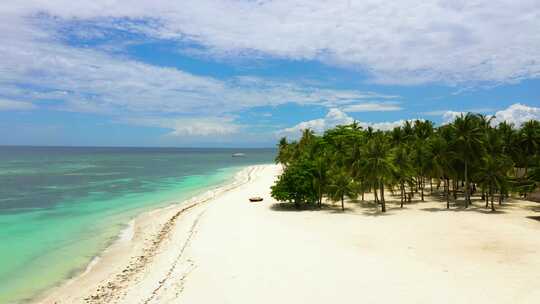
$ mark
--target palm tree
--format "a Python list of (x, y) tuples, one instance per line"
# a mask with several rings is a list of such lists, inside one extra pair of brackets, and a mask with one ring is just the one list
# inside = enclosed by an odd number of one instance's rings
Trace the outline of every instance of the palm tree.
[(415, 120), (414, 125), (414, 131), (416, 138), (421, 140), (425, 140), (430, 137), (433, 133), (434, 129), (433, 128), (433, 124), (431, 121)]
[(393, 172), (395, 180), (399, 186), (400, 192), (400, 206), (402, 209), (405, 199), (405, 184), (411, 182), (413, 173), (413, 169), (410, 160), (408, 150), (403, 143), (397, 147), (394, 151), (392, 155), (392, 163), (394, 168)]
[(464, 165), (465, 207), (467, 207), (470, 203), (470, 196), (469, 171), (471, 163), (481, 154), (482, 148), (482, 143), (483, 135), (482, 130), (479, 125), (477, 117), (474, 114), (468, 113), (465, 115), (462, 114), (454, 120), (451, 126), (454, 132), (456, 148), (461, 160), (462, 160)]
[(521, 129), (515, 130), (512, 125), (504, 122), (493, 128), (490, 117), (468, 113), (460, 115), (453, 123), (434, 128), (432, 123), (418, 120), (413, 123), (406, 121), (402, 127), (395, 128), (391, 131), (378, 131), (371, 128), (364, 130), (357, 123), (339, 126), (326, 131), (322, 137), (309, 130), (304, 131), (300, 140), (289, 142), (284, 137), (280, 140), (276, 161), (284, 165), (284, 176), (273, 189), (272, 195), (278, 199), (299, 203), (317, 202), (321, 206), (323, 196), (327, 195), (332, 200), (341, 202), (343, 210), (345, 196), (353, 197), (368, 190), (373, 190), (376, 204), (381, 204), (382, 212), (386, 211), (384, 190), (397, 186), (400, 190), (402, 208), (405, 201), (405, 190), (410, 191), (409, 202), (415, 188), (424, 198), (425, 180), (429, 179), (433, 195), (433, 181), (443, 182), (447, 208), (450, 208), (450, 192), (457, 200), (457, 191), (464, 188), (466, 208), (471, 202), (471, 187), (481, 186), (483, 196), (487, 201), (492, 200), (492, 210), (494, 197), (499, 193), (499, 205), (511, 190), (525, 194), (531, 192), (540, 185), (540, 121), (526, 122)]
[[(491, 210), (495, 212), (494, 201), (494, 195), (498, 190), (500, 195), (502, 195), (502, 191), (507, 183), (507, 177), (506, 172), (508, 171), (509, 163), (508, 159), (505, 159), (501, 157), (495, 157), (488, 155), (482, 158), (482, 164), (478, 170), (476, 174), (478, 179), (488, 190), (488, 195), (491, 199)], [(486, 209), (488, 200), (486, 197)]]
[(334, 170), (331, 175), (330, 183), (328, 187), (328, 193), (330, 198), (334, 201), (341, 201), (341, 206), (343, 212), (344, 210), (344, 197), (355, 198), (356, 196), (355, 186), (351, 177), (342, 170)]
[(416, 140), (413, 147), (412, 160), (414, 168), (417, 174), (417, 186), (421, 192), (421, 200), (424, 201), (424, 179), (426, 174), (429, 170), (431, 157), (430, 153), (429, 148), (422, 140)]
[(382, 134), (378, 134), (368, 141), (365, 147), (363, 165), (363, 170), (371, 184), (375, 185), (375, 193), (377, 193), (377, 188), (380, 192), (380, 200), (382, 212), (386, 212), (386, 208), (384, 194), (384, 188), (385, 182), (391, 181), (393, 174), (393, 167), (391, 162), (389, 148)]
[(450, 183), (450, 176), (453, 176), (452, 161), (454, 158), (454, 152), (450, 149), (449, 144), (444, 135), (444, 131), (439, 131), (428, 140), (430, 152), (429, 171), (430, 178), (434, 177), (443, 180), (444, 195), (447, 203), (447, 209), (450, 209), (450, 197), (449, 193)]
[(540, 121), (531, 120), (525, 123), (524, 123), (518, 135), (518, 144), (522, 151), (523, 155), (529, 156), (525, 160), (524, 166), (525, 171), (524, 176), (527, 176), (529, 164), (533, 156), (537, 154), (540, 147)]
[(540, 158), (537, 158), (536, 161), (531, 168), (531, 171), (529, 175), (530, 180), (535, 184), (535, 188), (539, 186), (537, 185), (540, 185)]
[(289, 144), (287, 141), (286, 137), (282, 137), (279, 142), (278, 147), (278, 153), (275, 159), (276, 163), (280, 163), (284, 165), (285, 166), (287, 165), (290, 159), (289, 158), (290, 155), (289, 150)]
[(514, 156), (513, 155), (516, 149), (515, 148), (515, 144), (514, 144), (516, 137), (516, 133), (513, 127), (513, 124), (509, 124), (508, 122), (504, 121), (498, 125), (496, 129), (498, 134), (498, 137), (501, 138), (502, 144), (502, 153), (510, 156)]
[(327, 174), (328, 168), (328, 163), (329, 163), (327, 158), (323, 156), (319, 156), (313, 160), (313, 181), (314, 187), (317, 192), (317, 201), (319, 208), (322, 206), (322, 198), (326, 187), (328, 182), (328, 178)]

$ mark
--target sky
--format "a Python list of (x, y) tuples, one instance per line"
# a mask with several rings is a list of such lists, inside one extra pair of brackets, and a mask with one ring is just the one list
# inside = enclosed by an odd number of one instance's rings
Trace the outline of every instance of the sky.
[(152, 0), (103, 0), (83, 1), (61, 0), (20, 0), (0, 2), (0, 145), (135, 146), (222, 147), (274, 147), (279, 137), (297, 138), (302, 129), (310, 128), (320, 133), (336, 125), (357, 121), (363, 126), (386, 130), (412, 119), (430, 119), (438, 125), (446, 123), (461, 113), (470, 111), (495, 116), (493, 122), (508, 121), (518, 126), (527, 120), (540, 118), (540, 2), (536, 0), (403, 0), (399, 1), (309, 0), (190, 0), (174, 1)]

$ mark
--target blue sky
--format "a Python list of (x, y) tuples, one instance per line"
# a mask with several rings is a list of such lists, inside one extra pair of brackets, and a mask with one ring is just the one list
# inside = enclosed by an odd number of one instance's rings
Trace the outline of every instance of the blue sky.
[(536, 1), (422, 1), (410, 0), (388, 3), (377, 1), (307, 1), (188, 0), (173, 4), (168, 1), (80, 1), (53, 0), (45, 2), (27, 1), (0, 3), (0, 127), (0, 144), (132, 146), (273, 146), (280, 136), (296, 137), (304, 127), (320, 132), (335, 125), (357, 120), (364, 126), (389, 129), (409, 119), (429, 119), (441, 125), (466, 110), (495, 116), (495, 122), (506, 120), (517, 125), (528, 119), (540, 119), (540, 3)]

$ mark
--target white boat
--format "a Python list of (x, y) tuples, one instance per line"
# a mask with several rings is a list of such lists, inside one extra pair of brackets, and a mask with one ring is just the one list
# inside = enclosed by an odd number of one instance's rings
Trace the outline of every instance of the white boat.
[(243, 153), (234, 153), (233, 152), (232, 157), (243, 157), (246, 155)]

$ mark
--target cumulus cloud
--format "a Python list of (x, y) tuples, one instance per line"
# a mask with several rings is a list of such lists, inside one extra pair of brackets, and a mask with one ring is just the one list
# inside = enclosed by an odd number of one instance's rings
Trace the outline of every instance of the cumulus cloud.
[[(73, 20), (98, 22), (103, 27), (135, 32), (161, 39), (169, 39), (202, 45), (206, 53), (215, 56), (252, 56), (266, 55), (290, 59), (311, 60), (368, 71), (375, 82), (406, 84), (433, 82), (459, 83), (478, 82), (512, 82), (540, 76), (540, 17), (540, 2), (533, 0), (507, 1), (501, 0), (451, 1), (427, 0), (379, 1), (316, 1), (312, 0), (264, 1), (188, 0), (180, 2), (140, 0), (135, 3), (126, 0), (112, 1), (106, 0), (82, 1), (51, 0), (47, 1), (6, 1), (0, 4), (0, 11), (5, 15), (32, 16), (38, 13), (53, 16), (64, 22)], [(91, 29), (84, 31), (85, 35), (100, 35)]]
[[(317, 119), (302, 122), (292, 127), (286, 128), (276, 132), (276, 135), (280, 137), (284, 136), (294, 139), (300, 137), (302, 131), (308, 129), (312, 130), (316, 133), (321, 134), (325, 131), (338, 125), (345, 125), (353, 123), (355, 120), (344, 112), (336, 108), (331, 108), (325, 117)], [(390, 130), (405, 123), (405, 120), (397, 120), (399, 121), (374, 123), (357, 121), (358, 125), (364, 128), (370, 127), (376, 130)]]
[(520, 127), (524, 123), (530, 120), (540, 120), (540, 107), (533, 107), (518, 103), (513, 104), (506, 109), (505, 110), (497, 111), (494, 118), (492, 122), (493, 124), (497, 124), (504, 121), (514, 124), (516, 127)]
[[(513, 124), (517, 127), (521, 126), (525, 122), (531, 120), (540, 120), (540, 108), (538, 107), (529, 106), (519, 103), (511, 105), (506, 109), (495, 112), (492, 116), (491, 124), (495, 126), (504, 121)], [(490, 109), (484, 108), (486, 109), (474, 109), (463, 111), (438, 111), (426, 112), (435, 115), (441, 115), (443, 124), (448, 124), (454, 121), (456, 118), (469, 112), (476, 113), (488, 112)], [(486, 111), (479, 111), (484, 110)]]
[(355, 120), (340, 110), (336, 108), (331, 108), (324, 118), (316, 119), (302, 122), (292, 127), (284, 129), (278, 132), (278, 135), (283, 136), (297, 137), (303, 130), (308, 129), (312, 130), (317, 133), (322, 133), (326, 130), (330, 128), (334, 127), (338, 125), (344, 125), (352, 123)]
[(450, 111), (445, 111), (442, 115), (443, 124), (447, 124), (451, 123), (458, 117), (467, 113), (468, 112)]
[[(277, 136), (285, 136), (291, 138), (299, 138), (303, 130), (310, 129), (321, 135), (324, 131), (339, 125), (345, 125), (350, 124), (355, 121), (354, 119), (338, 108), (331, 108), (325, 117), (317, 119), (302, 122), (292, 127), (286, 128), (281, 130), (276, 133)], [(503, 121), (513, 124), (518, 127), (525, 122), (531, 120), (540, 120), (540, 107), (533, 107), (518, 103), (509, 106), (506, 110), (497, 111), (494, 115), (492, 122), (494, 126)], [(391, 130), (395, 127), (404, 125), (407, 120), (396, 120), (398, 121), (373, 123), (368, 122), (356, 121), (358, 125), (364, 128), (371, 127), (376, 130)], [(468, 112), (478, 113), (483, 111), (451, 111), (431, 111), (432, 115), (441, 115), (443, 124), (447, 124), (452, 122), (459, 116)]]
[(12, 100), (0, 99), (0, 111), (11, 111), (16, 110), (14, 111), (21, 110), (30, 110), (36, 108), (33, 104), (29, 102), (17, 101)]

